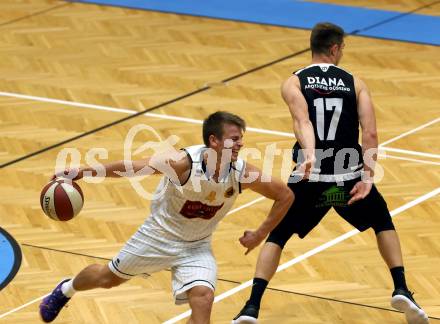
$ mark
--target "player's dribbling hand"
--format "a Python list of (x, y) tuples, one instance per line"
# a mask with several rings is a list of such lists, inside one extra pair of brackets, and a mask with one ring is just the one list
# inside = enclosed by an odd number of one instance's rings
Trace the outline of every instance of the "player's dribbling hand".
[(68, 168), (63, 171), (59, 171), (54, 174), (51, 179), (52, 180), (56, 179), (57, 178), (64, 178), (72, 180), (78, 180), (82, 178), (83, 176), (83, 170), (79, 168)]
[(260, 244), (264, 238), (259, 235), (257, 231), (252, 231), (246, 230), (243, 235), (239, 240), (241, 244), (242, 245), (248, 249), (245, 253), (246, 256), (251, 250), (252, 250)]
[(358, 201), (365, 198), (370, 192), (373, 184), (372, 182), (368, 182), (360, 181), (355, 184), (353, 188), (350, 192), (351, 198), (348, 202), (348, 205), (350, 205), (357, 201)]

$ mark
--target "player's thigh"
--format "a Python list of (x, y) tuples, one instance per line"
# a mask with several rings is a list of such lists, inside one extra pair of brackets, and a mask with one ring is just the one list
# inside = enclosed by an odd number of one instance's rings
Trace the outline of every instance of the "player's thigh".
[(289, 184), (290, 189), (295, 193), (295, 200), (282, 220), (269, 235), (267, 241), (277, 244), (283, 247), (293, 234), (297, 234), (302, 238), (306, 236), (322, 219), (332, 206), (318, 206), (319, 198), (324, 190), (328, 187), (326, 184), (314, 182), (303, 181), (293, 184)]
[(144, 235), (141, 233), (135, 233), (114, 258), (109, 262), (108, 266), (111, 272), (124, 279), (130, 279), (137, 275), (142, 275), (147, 276), (152, 273), (171, 267), (178, 255), (173, 244), (166, 244), (155, 239)]
[(171, 268), (172, 272), (172, 286), (176, 304), (180, 304), (188, 302), (188, 291), (194, 287), (202, 286), (214, 292), (216, 287), (217, 265), (211, 250), (209, 244), (205, 244), (198, 248), (187, 249), (187, 253), (183, 254), (181, 258), (176, 261), (175, 265)]
[(348, 206), (336, 206), (334, 207), (338, 214), (342, 217), (349, 223), (360, 231), (363, 231), (371, 227), (375, 230), (376, 233), (381, 231), (394, 229), (390, 213), (386, 202), (383, 197), (378, 191), (374, 184), (369, 194), (364, 198)]

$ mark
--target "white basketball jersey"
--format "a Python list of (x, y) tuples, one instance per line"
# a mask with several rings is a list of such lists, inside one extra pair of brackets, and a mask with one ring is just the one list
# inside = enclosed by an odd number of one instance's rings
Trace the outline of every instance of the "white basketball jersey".
[(211, 179), (203, 161), (203, 154), (208, 148), (202, 144), (184, 149), (188, 155), (192, 164), (190, 174), (187, 181), (182, 185), (174, 184), (168, 176), (163, 176), (155, 192), (160, 197), (151, 203), (151, 215), (141, 227), (140, 231), (149, 236), (153, 235), (159, 239), (170, 239), (174, 241), (192, 241), (209, 240), (218, 223), (232, 207), (240, 190), (239, 182), (244, 172), (245, 162), (241, 159), (226, 165), (217, 182)]

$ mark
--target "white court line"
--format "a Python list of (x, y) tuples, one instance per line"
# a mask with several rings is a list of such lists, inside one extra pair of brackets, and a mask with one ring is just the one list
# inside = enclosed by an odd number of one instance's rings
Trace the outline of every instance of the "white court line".
[(393, 152), (406, 154), (411, 155), (426, 157), (432, 157), (430, 158), (440, 159), (440, 155), (438, 154), (427, 153), (416, 151), (402, 149), (387, 147), (382, 147), (381, 145), (380, 150), (381, 150)]
[(7, 316), (8, 315), (15, 312), (32, 304), (44, 298), (50, 294), (46, 294), (46, 295), (39, 297), (27, 303), (9, 311), (5, 313), (0, 315), (0, 319)]
[[(11, 310), (5, 313), (0, 315), (0, 319), (10, 314), (20, 310), (44, 298), (50, 294), (45, 295), (37, 298), (25, 304)], [(259, 202), (266, 199), (265, 197), (259, 197), (249, 202), (230, 211), (226, 214), (228, 215), (232, 214)]]
[(230, 211), (225, 215), (229, 215), (236, 212), (240, 210), (248, 207), (265, 199), (267, 199), (264, 197), (259, 197), (259, 198), (252, 200), (252, 201), (245, 204)]
[[(100, 105), (89, 104), (49, 98), (6, 92), (0, 92), (0, 96), (17, 98), (42, 102), (45, 102), (90, 109), (114, 112), (128, 114), (134, 114), (137, 112), (129, 109), (117, 108)], [(440, 117), (435, 119), (386, 141), (378, 146), (382, 149), (389, 150), (389, 148), (384, 148), (384, 146), (405, 136), (406, 136), (440, 121)], [(143, 115), (151, 117), (177, 121), (195, 124), (202, 124), (203, 121), (195, 119), (176, 116), (166, 115), (151, 113), (146, 113)], [(275, 135), (292, 138), (296, 136), (292, 133), (249, 127), (246, 129), (252, 132)], [(415, 151), (406, 151), (414, 154)], [(420, 153), (424, 155), (428, 153)]]
[[(17, 98), (50, 103), (60, 104), (64, 105), (84, 108), (97, 110), (114, 112), (128, 114), (132, 115), (138, 112), (129, 109), (121, 108), (117, 108), (106, 106), (90, 104), (47, 98), (13, 93), (5, 92), (0, 92), (0, 96)], [(146, 113), (142, 115), (150, 117), (172, 120), (195, 124), (202, 124), (203, 121), (195, 119), (176, 116), (166, 115), (151, 113)], [(246, 130), (253, 132), (265, 134), (276, 135), (293, 138), (295, 137), (293, 133), (262, 129), (258, 128), (250, 127), (246, 127)]]
[(440, 121), (440, 117), (439, 117), (418, 127), (403, 133), (397, 136), (382, 143), (380, 146), (384, 146), (388, 144), (404, 137), (418, 131), (431, 125)]
[(422, 160), (409, 158), (387, 154), (379, 154), (379, 157), (392, 158), (400, 160), (415, 162), (427, 164), (434, 165), (440, 165), (440, 162), (436, 162), (432, 161)]
[[(361, 232), (355, 229), (342, 235), (311, 250), (283, 264), (278, 267), (276, 272), (282, 271), (290, 267), (295, 264), (304, 260), (343, 241)], [(438, 188), (422, 196), (417, 198), (390, 212), (391, 216), (393, 217), (414, 206), (430, 198), (435, 196), (440, 193), (440, 186)], [(253, 280), (252, 279), (243, 283), (238, 286), (223, 293), (215, 297), (214, 304), (252, 285)], [(170, 324), (175, 323), (181, 320), (190, 316), (191, 310), (185, 312), (162, 323), (165, 324)]]

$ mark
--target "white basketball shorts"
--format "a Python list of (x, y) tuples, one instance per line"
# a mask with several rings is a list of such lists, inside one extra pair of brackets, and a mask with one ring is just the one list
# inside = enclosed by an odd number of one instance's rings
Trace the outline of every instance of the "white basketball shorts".
[(120, 278), (129, 279), (137, 275), (147, 275), (165, 269), (171, 269), (172, 275), (172, 287), (176, 305), (188, 302), (188, 300), (186, 292), (194, 286), (206, 286), (214, 291), (216, 284), (217, 267), (215, 259), (212, 253), (210, 241), (188, 242), (178, 242), (166, 240), (162, 237), (152, 237), (138, 231), (128, 240), (126, 244), (114, 258), (110, 261), (108, 265), (111, 271)]

